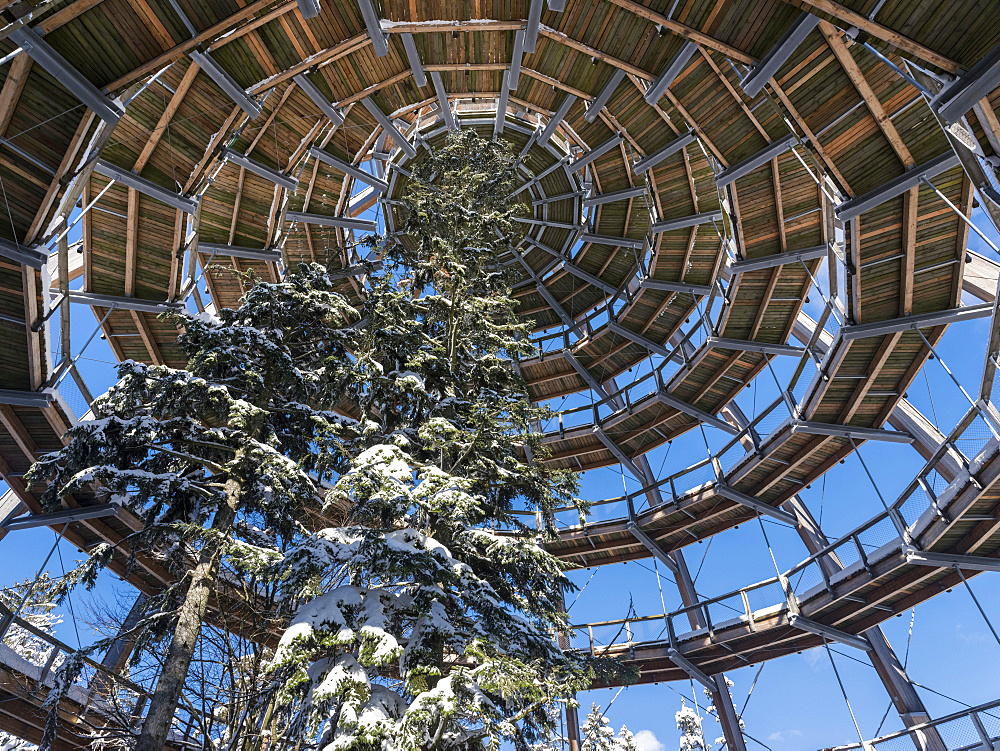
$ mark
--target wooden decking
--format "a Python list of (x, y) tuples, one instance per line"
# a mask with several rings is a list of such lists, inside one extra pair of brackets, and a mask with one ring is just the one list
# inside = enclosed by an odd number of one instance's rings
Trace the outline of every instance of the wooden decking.
[[(887, 514), (879, 515), (783, 575), (710, 600), (698, 608), (633, 620), (626, 631), (622, 622), (577, 627), (577, 643), (587, 649), (588, 635), (597, 631), (592, 650), (635, 665), (641, 670), (640, 682), (686, 679), (689, 675), (669, 654), (674, 649), (708, 675), (775, 658), (821, 644), (824, 637), (791, 625), (792, 613), (850, 635), (863, 634), (867, 629), (961, 583), (960, 573), (948, 563), (913, 563), (907, 550), (942, 555), (972, 556), (996, 563), (1000, 548), (1000, 443), (992, 438), (968, 468), (936, 495), (936, 508), (928, 507), (916, 480), (892, 508), (902, 513), (911, 541), (900, 538)], [(936, 463), (924, 468), (920, 477), (929, 477), (937, 467)], [(614, 643), (602, 643), (601, 635), (619, 634)], [(965, 577), (975, 576), (976, 569), (964, 568)]]
[[(394, 139), (433, 143), (444, 135), (443, 104), (462, 126), (493, 136), (498, 98), (506, 102), (503, 136), (522, 156), (528, 223), (519, 256), (501, 259), (519, 275), (513, 292), (538, 352), (518, 365), (536, 401), (577, 400), (547, 426), (545, 462), (579, 470), (633, 465), (659, 446), (701, 425), (733, 434), (730, 446), (713, 461), (661, 480), (653, 492), (599, 506), (585, 529), (570, 521), (551, 550), (582, 565), (599, 565), (651, 555), (627, 525), (630, 521), (667, 553), (751, 519), (757, 512), (732, 493), (774, 510), (865, 441), (913, 424), (904, 395), (952, 319), (992, 312), (963, 306), (962, 287), (983, 301), (995, 294), (995, 267), (966, 253), (974, 187), (990, 215), (1000, 218), (984, 162), (955, 142), (974, 142), (983, 157), (1000, 157), (1000, 87), (993, 87), (964, 114), (968, 132), (949, 137), (927, 101), (940, 84), (922, 73), (962, 75), (998, 48), (1000, 32), (975, 1), (895, 0), (696, 0), (678, 5), (630, 0), (569, 0), (561, 12), (543, 6), (536, 41), (526, 43), (531, 0), (456, 5), (386, 0), (375, 5), (388, 41), (381, 57), (356, 3), (330, 3), (308, 21), (289, 0), (184, 4), (183, 19), (172, 0), (79, 0), (45, 6), (27, 23), (99, 97), (119, 97), (125, 113), (116, 123), (80, 103), (67, 78), (23, 51), (0, 68), (0, 176), (7, 219), (0, 223), (0, 394), (0, 474), (30, 513), (42, 511), (23, 474), (39, 454), (56, 449), (74, 416), (58, 396), (40, 396), (66, 374), (70, 287), (81, 286), (72, 305), (90, 306), (116, 358), (180, 366), (176, 327), (157, 317), (163, 303), (232, 307), (246, 288), (248, 272), (273, 281), (292, 263), (328, 263), (349, 300), (361, 300), (359, 231), (330, 224), (376, 215), (382, 228), (393, 228), (408, 163)], [(829, 589), (799, 596), (803, 615), (854, 633), (948, 585), (949, 571), (909, 565), (897, 549), (886, 549), (870, 566), (837, 574)], [(817, 637), (790, 626), (781, 607), (705, 633), (677, 637), (681, 651), (710, 673), (809, 646)], [(992, 455), (976, 473), (985, 490), (974, 490), (953, 451), (939, 474), (958, 483), (949, 523), (922, 525), (918, 542), (928, 550), (992, 553), (995, 538), (988, 521), (962, 523), (961, 514), (994, 518)], [(83, 551), (103, 541), (119, 545), (111, 569), (152, 594), (173, 579), (162, 563), (147, 556), (132, 564), (126, 540), (137, 520), (115, 516), (73, 522), (65, 536)], [(796, 381), (764, 422), (736, 420), (735, 397), (776, 358), (797, 359)], [(756, 94), (745, 93), (744, 76), (771, 53), (805, 10), (819, 19)], [(659, 641), (633, 647), (650, 681), (679, 676)], [(826, 303), (817, 336), (800, 331), (806, 297)], [(679, 55), (687, 55), (658, 98), (648, 92)], [(79, 247), (60, 236), (83, 207)], [(566, 115), (544, 145), (538, 135), (560, 107)], [(17, 29), (0, 37), (0, 57), (16, 51)], [(914, 442), (926, 459), (936, 453), (935, 439)], [(510, 81), (515, 50), (523, 50), (517, 84)], [(65, 499), (67, 507), (96, 503), (84, 495)], [(15, 24), (17, 6), (5, 6), (3, 24)], [(404, 48), (405, 33), (416, 51), (416, 69)]]

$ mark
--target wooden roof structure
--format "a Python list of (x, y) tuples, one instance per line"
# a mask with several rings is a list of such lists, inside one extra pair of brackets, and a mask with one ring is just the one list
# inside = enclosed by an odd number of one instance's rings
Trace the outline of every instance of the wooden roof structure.
[[(975, 200), (1000, 220), (1000, 28), (982, 21), (993, 4), (972, 0), (517, 0), (457, 3), (440, 0), (320, 0), (318, 14), (310, 0), (0, 0), (0, 174), (6, 218), (0, 230), (0, 473), (24, 509), (39, 514), (37, 494), (21, 477), (38, 454), (56, 447), (75, 416), (56, 387), (75, 383), (89, 397), (70, 356), (70, 304), (91, 308), (116, 357), (179, 367), (183, 362), (173, 326), (156, 316), (193, 300), (198, 309), (234, 306), (244, 291), (241, 271), (276, 280), (291, 263), (329, 263), (349, 298), (362, 294), (357, 239), (369, 229), (392, 231), (409, 162), (455, 127), (505, 139), (521, 156), (523, 198), (531, 210), (520, 249), (502, 261), (520, 274), (513, 293), (533, 330), (537, 354), (517, 364), (534, 400), (574, 399), (543, 436), (553, 465), (584, 470), (621, 465), (644, 485), (637, 497), (615, 501), (631, 510), (568, 529), (551, 547), (561, 557), (590, 565), (681, 553), (682, 548), (762, 513), (792, 515), (798, 491), (868, 440), (904, 440), (949, 471), (970, 461), (931, 426), (903, 397), (950, 323), (993, 314), (996, 267), (968, 250), (969, 217)], [(657, 447), (701, 425), (732, 434), (726, 449), (707, 463), (669, 478), (654, 477), (644, 457)], [(769, 432), (735, 405), (737, 393), (784, 356), (798, 365), (776, 409), (788, 417)], [(82, 549), (129, 535), (129, 521), (116, 516), (75, 520), (65, 534)], [(814, 611), (852, 634), (876, 622), (870, 611), (840, 618), (833, 603)], [(120, 572), (148, 592), (170, 578), (149, 561)], [(936, 551), (963, 550), (963, 538), (943, 534), (932, 541)], [(803, 311), (810, 294), (826, 303), (818, 321)], [(993, 422), (986, 368), (980, 410)], [(706, 656), (704, 670), (715, 673), (736, 663)], [(650, 661), (650, 675), (669, 678), (675, 670)], [(915, 597), (924, 577), (893, 590)], [(756, 642), (785, 638), (754, 625)], [(963, 289), (984, 302), (965, 305)]]

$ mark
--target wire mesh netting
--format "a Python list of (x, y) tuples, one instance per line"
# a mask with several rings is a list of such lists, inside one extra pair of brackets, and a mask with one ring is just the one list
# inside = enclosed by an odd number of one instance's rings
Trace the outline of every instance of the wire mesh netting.
[(58, 392), (66, 405), (72, 412), (73, 418), (78, 421), (84, 417), (90, 409), (89, 404), (72, 376), (66, 376), (59, 385)]
[(776, 408), (763, 417), (756, 425), (756, 429), (761, 438), (765, 439), (788, 418), (788, 413), (786, 408)]
[(908, 526), (912, 526), (920, 516), (930, 505), (930, 500), (923, 488), (919, 485), (915, 485), (902, 501), (902, 503), (897, 503), (897, 508)]
[(992, 740), (1000, 737), (1000, 707), (995, 707), (992, 709), (978, 712), (977, 717)]
[(712, 624), (717, 626), (721, 623), (746, 615), (746, 609), (741, 595), (738, 593), (712, 601), (707, 604), (707, 609)]
[(814, 371), (807, 365), (797, 380), (792, 386), (791, 391), (793, 400), (798, 407), (802, 406), (805, 397), (812, 379)]
[(958, 749), (977, 745), (981, 742), (981, 738), (971, 718), (966, 716), (936, 725), (935, 729), (948, 749)]
[[(587, 516), (587, 524), (598, 522), (627, 519), (629, 514), (627, 501), (624, 498), (616, 501), (595, 504), (591, 507)], [(579, 524), (579, 516), (576, 516), (576, 524)]]
[(661, 618), (649, 620), (640, 620), (629, 622), (629, 630), (632, 636), (632, 641), (637, 642), (653, 642), (663, 640), (667, 638), (667, 628), (665, 620)]
[(776, 580), (771, 580), (761, 585), (746, 589), (745, 594), (750, 607), (751, 612), (755, 612), (759, 610), (779, 605), (785, 602), (785, 598), (784, 591), (780, 583)]
[(728, 473), (736, 464), (739, 461), (749, 454), (738, 441), (717, 456), (724, 472)]
[(816, 560), (789, 577), (791, 587), (796, 596), (801, 596), (815, 587), (822, 585), (824, 581), (820, 565)]
[(716, 477), (715, 470), (711, 462), (706, 460), (706, 462), (691, 468), (673, 477), (673, 485), (679, 495), (687, 491), (715, 481)]
[(887, 544), (898, 540), (899, 536), (895, 527), (891, 520), (887, 516), (857, 534), (857, 538), (860, 542), (862, 547), (867, 555)]
[(986, 445), (993, 437), (992, 431), (981, 415), (977, 415), (969, 426), (955, 441), (956, 446), (966, 457), (973, 458), (978, 455)]
[(913, 739), (908, 735), (901, 736), (890, 738), (870, 744), (872, 749), (877, 749), (877, 751), (912, 751), (914, 747)]

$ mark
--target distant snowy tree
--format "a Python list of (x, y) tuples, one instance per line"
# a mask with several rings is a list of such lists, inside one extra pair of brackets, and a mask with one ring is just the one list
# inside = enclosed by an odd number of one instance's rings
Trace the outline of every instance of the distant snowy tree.
[(610, 722), (604, 715), (598, 704), (592, 702), (592, 707), (581, 730), (582, 740), (582, 746), (581, 751), (637, 751), (634, 736), (624, 724), (617, 736), (611, 727)]
[[(40, 576), (22, 581), (0, 591), (0, 602), (11, 611), (17, 611), (20, 606), (18, 614), (21, 619), (46, 633), (52, 633), (54, 629), (62, 620), (62, 616), (55, 611), (57, 604), (59, 582), (51, 578), (47, 572), (43, 572)], [(12, 649), (22, 658), (36, 665), (44, 664), (52, 647), (49, 642), (15, 623), (12, 623), (3, 638), (3, 645)]]
[[(11, 611), (17, 611), (20, 618), (34, 627), (46, 633), (51, 633), (62, 620), (61, 616), (55, 612), (57, 582), (44, 572), (39, 576), (0, 590), (0, 602)], [(35, 665), (44, 665), (53, 646), (41, 637), (13, 622), (3, 637), (3, 646), (13, 650), (18, 656)], [(37, 746), (5, 731), (0, 731), (0, 751), (30, 751)], [(61, 655), (56, 657), (56, 667), (61, 661)]]
[(682, 700), (682, 706), (675, 716), (677, 726), (681, 733), (679, 751), (711, 751), (711, 745), (706, 743), (702, 726), (702, 718)]
[(582, 751), (614, 751), (617, 747), (614, 730), (610, 727), (610, 721), (606, 718), (597, 704), (593, 703), (591, 709), (581, 730), (582, 740)]
[(617, 747), (619, 751), (638, 751), (633, 734), (624, 724), (619, 732), (617, 740)]

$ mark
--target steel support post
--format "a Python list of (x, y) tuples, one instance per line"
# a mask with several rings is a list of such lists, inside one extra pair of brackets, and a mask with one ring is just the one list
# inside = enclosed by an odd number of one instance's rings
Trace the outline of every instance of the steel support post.
[[(580, 751), (581, 747), (581, 733), (579, 723), (578, 709), (567, 704), (565, 707), (565, 716), (569, 751)], [(570, 644), (568, 636), (564, 634), (560, 634), (558, 639), (559, 647), (564, 650), (570, 649)], [(564, 593), (560, 592), (559, 599), (559, 607), (564, 613), (566, 610)]]
[[(101, 661), (101, 665), (111, 674), (120, 674), (133, 650), (135, 645), (135, 635), (130, 633), (142, 617), (147, 598), (145, 594), (139, 592), (119, 630), (117, 639), (109, 648)], [(105, 694), (112, 689), (112, 682), (103, 672), (99, 672), (94, 675), (90, 685), (91, 693)]]
[[(711, 690), (712, 698), (729, 751), (746, 751), (738, 716), (733, 705), (732, 698), (725, 681), (725, 676), (721, 673), (709, 679), (716, 687)], [(671, 568), (675, 576), (675, 582), (685, 608), (697, 604), (698, 598), (692, 578), (681, 549), (667, 554), (674, 564)], [(644, 453), (634, 458), (633, 463), (642, 475), (636, 478), (642, 483), (651, 507), (662, 503), (659, 490), (655, 485), (655, 477)], [(706, 625), (700, 610), (693, 610), (688, 613), (693, 628), (698, 628)], [(614, 393), (618, 391), (615, 379), (611, 378), (605, 382), (603, 390), (607, 393)], [(609, 401), (617, 407), (621, 407), (621, 398), (616, 396)]]
[[(711, 692), (713, 703), (717, 711), (717, 715), (725, 737), (728, 751), (746, 751), (746, 747), (739, 723), (739, 718), (735, 711), (731, 695), (726, 684), (724, 674), (720, 673), (712, 677), (715, 687)], [(698, 597), (688, 568), (682, 552), (678, 550), (670, 554), (677, 566), (676, 582), (682, 601), (686, 608), (698, 604)], [(707, 625), (700, 610), (696, 609), (687, 612), (693, 628), (701, 628)]]
[[(866, 654), (883, 684), (896, 710), (906, 727), (917, 725), (930, 719), (928, 712), (879, 626), (875, 626), (861, 634), (872, 647)], [(815, 554), (828, 545), (829, 541), (814, 516), (799, 496), (795, 495), (781, 505), (797, 519), (796, 530), (810, 554)], [(918, 751), (946, 751), (946, 747), (934, 727), (924, 730), (925, 748), (918, 747)], [(826, 555), (818, 561), (826, 576), (832, 576), (844, 567), (835, 555)], [(731, 409), (722, 414), (741, 430), (748, 422), (742, 413)]]

